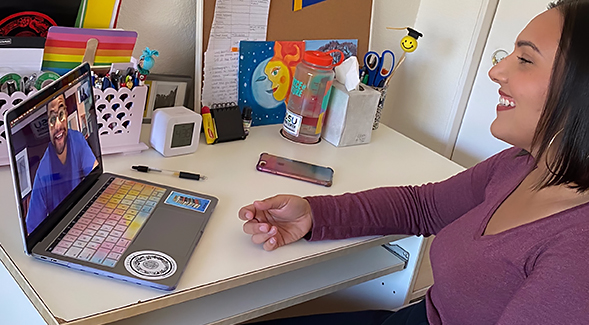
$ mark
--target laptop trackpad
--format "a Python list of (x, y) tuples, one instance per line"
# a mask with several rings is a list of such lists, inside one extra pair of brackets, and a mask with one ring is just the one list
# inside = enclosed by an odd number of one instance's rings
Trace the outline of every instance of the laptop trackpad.
[[(203, 213), (184, 208), (177, 207), (160, 202), (141, 230), (138, 236), (128, 249), (126, 253), (132, 253), (137, 251), (150, 250), (160, 251), (173, 257), (179, 263), (188, 259), (196, 243), (200, 238), (208, 213)], [(193, 240), (186, 240), (189, 238), (193, 238)]]

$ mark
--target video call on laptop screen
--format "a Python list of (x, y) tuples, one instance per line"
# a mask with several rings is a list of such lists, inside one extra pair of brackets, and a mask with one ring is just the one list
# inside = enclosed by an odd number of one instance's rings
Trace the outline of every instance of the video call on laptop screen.
[(100, 162), (100, 152), (94, 104), (89, 75), (86, 73), (45, 99), (11, 122), (11, 144), (14, 150), (17, 176), (20, 189), (20, 195), (27, 235), (31, 234), (47, 217), (80, 183)]

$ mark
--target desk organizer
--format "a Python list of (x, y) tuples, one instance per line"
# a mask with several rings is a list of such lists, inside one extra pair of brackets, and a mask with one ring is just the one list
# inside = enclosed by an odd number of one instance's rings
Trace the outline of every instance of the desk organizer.
[[(147, 86), (138, 86), (131, 90), (127, 88), (123, 88), (118, 91), (112, 88), (102, 91), (94, 89), (95, 102), (102, 154), (127, 153), (132, 153), (139, 152), (148, 148), (147, 145), (139, 141), (148, 88)], [(10, 96), (4, 93), (0, 92), (0, 166), (9, 165), (8, 151), (5, 132), (4, 117), (3, 113), (28, 97), (23, 92), (16, 92)]]
[(117, 91), (113, 88), (109, 88), (104, 91), (94, 90), (96, 111), (99, 130), (102, 154), (125, 153), (139, 152), (148, 148), (147, 145), (139, 141), (148, 88), (147, 86), (137, 86), (131, 90), (127, 88), (122, 88)]
[[(28, 96), (21, 92), (16, 92), (10, 96), (6, 93), (0, 92), (0, 166), (8, 165), (9, 163), (8, 150), (5, 130), (4, 117), (4, 113), (9, 109), (21, 102), (23, 100)], [(32, 94), (35, 92), (31, 92), (31, 96)]]

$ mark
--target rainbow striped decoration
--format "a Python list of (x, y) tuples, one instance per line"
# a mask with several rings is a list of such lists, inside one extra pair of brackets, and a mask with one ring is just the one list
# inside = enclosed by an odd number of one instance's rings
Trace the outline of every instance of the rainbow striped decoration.
[(130, 62), (137, 37), (137, 33), (132, 31), (127, 31), (107, 29), (86, 29), (54, 26), (49, 28), (45, 45), (42, 67), (43, 71), (47, 70), (52, 71), (62, 75), (79, 65), (82, 61), (88, 40), (94, 38), (98, 40), (98, 45), (94, 61), (94, 65), (99, 66), (107, 66), (113, 63)]

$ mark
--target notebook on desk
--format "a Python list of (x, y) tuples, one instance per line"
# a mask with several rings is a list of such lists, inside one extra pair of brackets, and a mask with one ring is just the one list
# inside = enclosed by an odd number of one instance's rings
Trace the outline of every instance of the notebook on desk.
[[(215, 197), (103, 172), (97, 117), (101, 112), (96, 109), (91, 85), (89, 64), (83, 64), (54, 82), (25, 101), (5, 113), (6, 132), (15, 192), (25, 252), (33, 257), (79, 270), (165, 290), (174, 289), (218, 201)], [(78, 118), (83, 115), (87, 121), (86, 128), (80, 128)]]
[(213, 118), (215, 125), (217, 136), (215, 143), (218, 143), (236, 140), (242, 140), (246, 138), (246, 134), (245, 134), (239, 106), (233, 103), (229, 103), (225, 104), (213, 104), (210, 110), (212, 118)]

